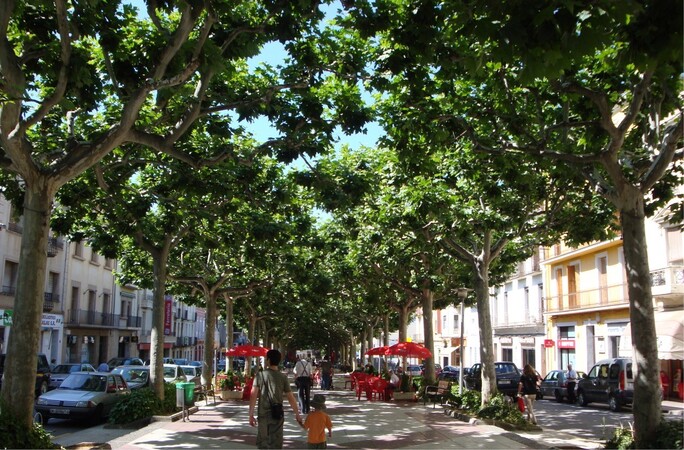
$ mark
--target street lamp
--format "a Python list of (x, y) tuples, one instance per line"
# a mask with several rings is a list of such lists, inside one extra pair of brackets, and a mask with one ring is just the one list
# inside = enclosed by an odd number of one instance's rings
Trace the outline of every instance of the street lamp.
[(460, 364), (459, 371), (459, 390), (463, 389), (463, 377), (464, 369), (463, 365), (464, 349), (463, 343), (464, 335), (464, 304), (468, 294), (469, 289), (465, 288), (459, 288), (457, 291), (457, 298), (460, 299), (460, 338), (459, 345), (460, 343), (459, 364)]

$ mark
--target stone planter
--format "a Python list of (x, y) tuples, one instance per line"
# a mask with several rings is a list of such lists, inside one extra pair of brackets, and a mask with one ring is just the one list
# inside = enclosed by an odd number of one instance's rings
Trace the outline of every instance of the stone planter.
[(392, 396), (395, 401), (417, 401), (416, 393), (414, 392), (397, 392), (395, 391)]
[(229, 390), (221, 390), (220, 393), (220, 398), (223, 400), (241, 400), (243, 395), (243, 392), (234, 390), (233, 391)]

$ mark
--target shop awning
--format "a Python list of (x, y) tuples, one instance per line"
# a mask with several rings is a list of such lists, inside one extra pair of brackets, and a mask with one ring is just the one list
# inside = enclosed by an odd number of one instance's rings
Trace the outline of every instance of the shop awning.
[[(657, 337), (658, 357), (662, 360), (684, 360), (684, 311), (678, 310), (674, 311), (655, 311), (655, 322)], [(621, 356), (632, 356), (631, 324), (628, 324), (620, 340), (620, 346), (619, 351)]]

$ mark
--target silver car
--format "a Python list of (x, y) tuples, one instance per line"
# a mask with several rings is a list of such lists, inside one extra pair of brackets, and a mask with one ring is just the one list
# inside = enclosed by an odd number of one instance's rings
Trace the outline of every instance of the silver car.
[(42, 416), (44, 425), (51, 418), (55, 417), (69, 419), (83, 418), (93, 421), (102, 420), (108, 416), (113, 406), (128, 395), (130, 391), (123, 377), (119, 374), (100, 372), (76, 372), (69, 375), (58, 388), (43, 394), (36, 401), (35, 408)]
[(141, 388), (150, 386), (150, 366), (120, 366), (113, 369), (111, 373), (122, 375), (128, 386), (132, 391)]
[(78, 372), (95, 372), (96, 370), (90, 363), (66, 363), (64, 364), (60, 364), (54, 367), (51, 371), (49, 386), (50, 389), (54, 389), (59, 388), (61, 384), (71, 373)]
[(172, 364), (163, 364), (163, 375), (164, 381), (171, 383), (176, 382), (186, 382), (186, 377), (180, 365)]

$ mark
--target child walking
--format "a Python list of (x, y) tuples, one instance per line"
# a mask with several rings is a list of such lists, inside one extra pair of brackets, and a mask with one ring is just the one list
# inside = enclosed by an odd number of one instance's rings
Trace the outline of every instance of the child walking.
[(310, 404), (314, 411), (307, 415), (306, 419), (302, 425), (304, 429), (308, 430), (308, 436), (307, 441), (309, 449), (323, 449), (327, 448), (325, 429), (328, 428), (328, 437), (332, 437), (332, 424), (330, 416), (325, 412), (326, 408), (325, 403), (326, 399), (324, 395), (320, 394), (315, 394)]

